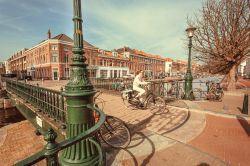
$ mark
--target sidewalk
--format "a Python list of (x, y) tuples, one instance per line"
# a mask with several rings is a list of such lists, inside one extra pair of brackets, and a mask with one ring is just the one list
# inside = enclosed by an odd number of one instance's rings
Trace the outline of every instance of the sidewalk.
[[(120, 96), (109, 93), (105, 93), (100, 96), (105, 101), (104, 112), (117, 117), (125, 121), (132, 131), (132, 141), (128, 148), (123, 150), (118, 150), (105, 146), (107, 162), (107, 165), (118, 166), (135, 166), (143, 165), (162, 166), (169, 165), (173, 166), (194, 165), (209, 165), (214, 166), (229, 165), (234, 165), (247, 166), (250, 161), (249, 157), (250, 155), (250, 121), (248, 120), (233, 118), (226, 118), (225, 113), (234, 113), (240, 116), (239, 112), (231, 112), (231, 107), (233, 111), (242, 104), (239, 98), (225, 94), (225, 101), (216, 103), (204, 101), (194, 102), (179, 101), (175, 106), (168, 106), (169, 112), (157, 115), (152, 114), (149, 110), (129, 109), (123, 104)], [(46, 81), (40, 85), (59, 90), (64, 83), (56, 81), (52, 84)], [(26, 134), (33, 132), (33, 127), (28, 128), (23, 128), (24, 138), (31, 136)], [(223, 107), (223, 103), (228, 104), (229, 111), (220, 111)], [(222, 116), (216, 116), (208, 114), (209, 111), (216, 111)], [(11, 144), (6, 139), (0, 149), (7, 144)], [(16, 161), (14, 156), (12, 162)], [(23, 158), (28, 157), (25, 154)], [(41, 144), (44, 144), (41, 139)], [(6, 155), (8, 156), (9, 151)]]

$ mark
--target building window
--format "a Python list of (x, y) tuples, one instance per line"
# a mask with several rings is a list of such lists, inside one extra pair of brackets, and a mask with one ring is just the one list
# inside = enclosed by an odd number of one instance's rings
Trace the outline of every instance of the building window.
[(105, 70), (100, 70), (100, 77), (103, 78), (107, 78), (107, 72), (109, 71)]
[(118, 53), (116, 52), (112, 52), (112, 55), (115, 57), (119, 56), (118, 55)]
[(69, 51), (69, 48), (68, 47), (64, 47), (64, 51)]
[(110, 61), (109, 64), (109, 66), (113, 66), (113, 61)]
[(67, 63), (68, 63), (68, 57), (67, 53), (64, 57), (64, 62)]
[(58, 62), (58, 55), (56, 54), (52, 54), (52, 62)]
[(51, 45), (51, 50), (57, 50), (57, 45)]
[(127, 71), (126, 70), (122, 70), (122, 76), (123, 76), (127, 75)]
[(113, 70), (110, 70), (110, 78), (113, 78)]

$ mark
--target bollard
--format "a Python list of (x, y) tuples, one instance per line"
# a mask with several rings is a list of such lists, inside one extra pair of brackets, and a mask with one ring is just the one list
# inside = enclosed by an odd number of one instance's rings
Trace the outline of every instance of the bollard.
[(244, 114), (248, 114), (248, 94), (245, 94), (244, 97), (243, 105), (242, 112)]

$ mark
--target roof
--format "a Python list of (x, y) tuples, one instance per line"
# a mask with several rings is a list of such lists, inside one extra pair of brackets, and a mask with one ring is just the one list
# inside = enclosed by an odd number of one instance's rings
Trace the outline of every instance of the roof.
[(56, 36), (51, 39), (56, 39), (70, 42), (74, 42), (73, 41), (71, 38), (64, 34), (60, 34)]
[(153, 55), (140, 50), (134, 49), (132, 49), (126, 46), (122, 47), (124, 48), (119, 48), (115, 50), (115, 51), (119, 52), (117, 53), (128, 52), (143, 56), (151, 58), (159, 59), (165, 61), (166, 61), (166, 58), (163, 57), (159, 55)]
[(165, 58), (165, 61), (168, 62), (173, 62), (173, 59), (169, 58)]
[(161, 59), (159, 60), (164, 60), (165, 62), (165, 58), (161, 57), (163, 56), (157, 55), (153, 55), (140, 50), (133, 49), (133, 52), (136, 54), (148, 57), (152, 58)]
[(98, 52), (102, 54), (100, 55), (103, 55), (107, 57), (113, 58), (126, 59), (123, 55), (118, 53), (117, 56), (113, 56), (113, 53), (110, 51), (104, 50), (100, 50), (99, 48)]
[[(60, 34), (56, 36), (51, 39), (55, 39), (71, 42), (73, 42), (73, 40), (68, 36), (64, 34)], [(84, 47), (94, 48), (98, 48), (94, 46), (88, 42), (84, 40), (84, 44), (83, 42)]]

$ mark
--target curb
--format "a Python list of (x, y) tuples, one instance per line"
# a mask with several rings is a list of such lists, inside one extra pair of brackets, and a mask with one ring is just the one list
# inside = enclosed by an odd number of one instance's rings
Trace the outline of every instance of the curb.
[(189, 102), (192, 102), (192, 105), (197, 105), (194, 102), (190, 101), (184, 101), (187, 105), (188, 106), (190, 111), (193, 112), (201, 113), (206, 114), (217, 116), (222, 117), (228, 118), (239, 119), (250, 120), (250, 115), (238, 115), (229, 113), (219, 112), (209, 110), (194, 108), (193, 106), (193, 109)]

